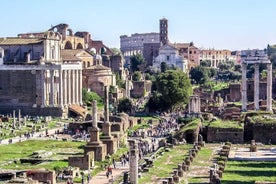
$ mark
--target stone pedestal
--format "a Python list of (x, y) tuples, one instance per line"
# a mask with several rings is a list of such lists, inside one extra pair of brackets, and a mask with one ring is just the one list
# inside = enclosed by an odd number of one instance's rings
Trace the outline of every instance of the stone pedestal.
[(118, 148), (117, 145), (117, 140), (118, 142), (117, 138), (111, 137), (102, 137), (101, 140), (103, 143), (104, 144), (106, 145), (107, 150), (107, 154), (111, 155), (115, 153)]
[(115, 153), (118, 148), (118, 143), (117, 145), (118, 139), (119, 138), (113, 138), (115, 137), (111, 135), (111, 131), (110, 130), (111, 126), (110, 123), (104, 123), (103, 122), (102, 127), (103, 137), (102, 135), (101, 140), (105, 145), (106, 143), (107, 150), (107, 154), (110, 154), (111, 155)]
[(179, 177), (183, 177), (184, 176), (184, 172), (181, 167), (179, 170), (178, 168), (178, 175)]
[(84, 146), (84, 154), (86, 155), (88, 152), (93, 151), (94, 153), (94, 157), (95, 161), (100, 161), (104, 160), (106, 155), (107, 155), (107, 146), (100, 141), (99, 138), (99, 132), (97, 128), (93, 127), (90, 130), (90, 142), (86, 143), (88, 144)]
[(102, 126), (102, 131), (103, 135), (107, 140), (107, 138), (111, 138), (112, 137), (111, 134), (111, 124), (109, 123), (103, 123)]

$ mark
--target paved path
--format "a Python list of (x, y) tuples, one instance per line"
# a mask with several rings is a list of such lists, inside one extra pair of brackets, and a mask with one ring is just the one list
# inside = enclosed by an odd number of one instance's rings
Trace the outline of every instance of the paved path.
[[(127, 171), (129, 171), (129, 166), (128, 162), (125, 166), (122, 166), (120, 162), (116, 162), (116, 169), (112, 168), (112, 177), (111, 175), (108, 179), (106, 176), (106, 170), (104, 171), (102, 171), (95, 176), (92, 176), (92, 178), (89, 184), (113, 184), (112, 179), (113, 177), (114, 181), (120, 177), (121, 176), (123, 176), (123, 173)], [(57, 182), (57, 184), (66, 184), (66, 182)], [(86, 178), (85, 179), (84, 184), (88, 184)]]
[[(23, 136), (22, 137), (21, 139), (19, 136), (17, 136), (12, 138), (7, 139), (3, 139), (0, 144), (4, 145), (6, 144), (10, 144), (9, 141), (11, 139), (12, 139), (12, 142), (10, 143), (15, 143), (24, 141), (32, 139), (36, 139), (42, 136), (43, 137), (45, 137), (45, 131), (40, 131), (42, 132), (35, 132), (33, 136), (28, 139)], [(63, 127), (59, 127), (57, 128), (56, 128), (48, 130), (48, 134), (50, 135), (54, 135), (57, 130), (59, 130), (61, 132), (63, 131)]]

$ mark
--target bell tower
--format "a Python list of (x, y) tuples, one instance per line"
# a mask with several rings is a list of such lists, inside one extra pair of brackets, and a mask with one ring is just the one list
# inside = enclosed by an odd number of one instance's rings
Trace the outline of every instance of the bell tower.
[(162, 45), (164, 45), (168, 43), (168, 20), (164, 18), (162, 19), (160, 19), (160, 34), (159, 32), (160, 36), (160, 41)]

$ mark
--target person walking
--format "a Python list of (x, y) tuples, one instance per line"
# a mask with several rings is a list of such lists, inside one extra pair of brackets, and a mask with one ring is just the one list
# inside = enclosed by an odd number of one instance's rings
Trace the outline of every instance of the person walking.
[(114, 169), (116, 169), (116, 162), (114, 158), (113, 157), (112, 161)]

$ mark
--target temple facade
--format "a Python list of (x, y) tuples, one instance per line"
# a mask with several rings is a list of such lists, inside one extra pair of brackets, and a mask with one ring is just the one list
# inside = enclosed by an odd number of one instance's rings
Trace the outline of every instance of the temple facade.
[(0, 106), (0, 113), (10, 113), (12, 110), (21, 109), (23, 114), (34, 115), (66, 116), (68, 110), (68, 106), (72, 104), (82, 105), (82, 66), (81, 62), (67, 63), (62, 62), (60, 55), (60, 46), (62, 37), (59, 33), (51, 31), (47, 31), (41, 37), (31, 38), (24, 37), (0, 38)]

